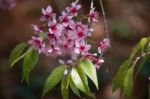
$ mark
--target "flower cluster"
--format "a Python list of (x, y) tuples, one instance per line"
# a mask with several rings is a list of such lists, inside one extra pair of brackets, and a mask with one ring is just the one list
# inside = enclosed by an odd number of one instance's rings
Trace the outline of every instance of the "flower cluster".
[(87, 40), (87, 37), (90, 37), (92, 34), (92, 30), (90, 26), (92, 23), (97, 22), (98, 15), (96, 11), (95, 12), (95, 8), (91, 7), (89, 14), (83, 17), (87, 20), (88, 21), (82, 21), (83, 18), (78, 12), (81, 7), (82, 6), (78, 4), (78, 1), (71, 3), (71, 6), (65, 8), (64, 12), (63, 10), (61, 16), (57, 17), (53, 10), (51, 6), (48, 6), (45, 10), (43, 7), (42, 11), (42, 15), (40, 18), (40, 20), (45, 24), (42, 26), (32, 25), (33, 29), (35, 32), (36, 36), (32, 37), (32, 39), (28, 42), (40, 53), (38, 54), (43, 53), (49, 56), (63, 56), (64, 54), (68, 54), (71, 56), (69, 60), (65, 61), (61, 59), (58, 61), (62, 64), (68, 64), (72, 66), (73, 66), (73, 63), (78, 59), (82, 57), (86, 57), (92, 60), (97, 66), (104, 62), (104, 61), (102, 58), (102, 53), (108, 48), (109, 44), (109, 40), (107, 39), (105, 39), (101, 42), (96, 44), (98, 48), (98, 52), (99, 54), (97, 55), (90, 53), (91, 46)]
[(0, 0), (0, 9), (11, 9), (12, 8), (16, 5), (15, 0)]

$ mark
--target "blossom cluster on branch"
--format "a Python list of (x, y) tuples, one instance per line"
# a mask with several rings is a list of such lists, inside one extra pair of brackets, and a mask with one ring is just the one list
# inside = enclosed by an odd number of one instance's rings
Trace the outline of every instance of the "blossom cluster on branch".
[(70, 59), (66, 60), (61, 59), (59, 60), (60, 64), (66, 64), (69, 66), (74, 66), (75, 62), (79, 59), (83, 57), (89, 58), (91, 60), (95, 63), (96, 67), (99, 68), (99, 65), (103, 63), (104, 61), (102, 57), (103, 54), (108, 47), (109, 47), (110, 43), (108, 38), (104, 38), (101, 42), (95, 42), (93, 43), (97, 46), (97, 50), (98, 54), (96, 53), (90, 53), (90, 49), (93, 47), (89, 44), (88, 40), (92, 35), (93, 28), (92, 30), (91, 25), (98, 21), (98, 14), (93, 6), (91, 6), (90, 11), (88, 15), (80, 15), (78, 12), (81, 7), (77, 0), (76, 2), (72, 2), (70, 6), (65, 8), (60, 16), (57, 16), (55, 12), (54, 14), (52, 7), (48, 5), (46, 9), (42, 8), (42, 15), (39, 19), (43, 22), (43, 26), (32, 25), (34, 31), (36, 36), (32, 36), (32, 38), (29, 42), (39, 53), (40, 54), (42, 53), (47, 55), (48, 56), (63, 56), (64, 54), (68, 54), (70, 55)]

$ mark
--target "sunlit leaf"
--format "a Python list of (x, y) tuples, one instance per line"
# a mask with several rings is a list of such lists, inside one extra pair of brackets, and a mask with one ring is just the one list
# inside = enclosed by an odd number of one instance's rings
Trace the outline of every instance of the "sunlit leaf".
[(139, 44), (141, 48), (143, 54), (145, 48), (148, 43), (148, 38), (142, 38), (139, 43)]
[(84, 93), (89, 96), (94, 98), (94, 95), (90, 93), (90, 91), (88, 87), (86, 79), (87, 81), (87, 78), (84, 78), (87, 76), (82, 72), (81, 72), (79, 68), (77, 69), (78, 68), (73, 68), (71, 72), (71, 78), (75, 86), (79, 89)]
[(33, 49), (30, 50), (29, 48), (29, 52), (25, 55), (23, 62), (22, 73), (22, 81), (25, 80), (29, 85), (29, 75), (30, 73), (33, 69), (37, 63), (39, 58), (39, 56), (38, 52)]
[(71, 78), (70, 83), (71, 90), (75, 93), (73, 94), (77, 95), (78, 97), (82, 97), (80, 95), (80, 93), (78, 89), (74, 84)]
[(77, 67), (78, 68), (76, 68), (79, 75), (85, 87), (88, 92), (89, 93), (90, 93), (90, 89), (89, 89), (87, 77), (83, 70), (82, 69)]
[[(26, 47), (27, 47), (27, 44), (25, 43), (21, 43), (17, 45), (11, 52), (8, 62), (8, 66), (10, 67), (14, 66), (14, 64), (20, 60), (22, 58), (24, 57), (21, 57), (21, 55)], [(19, 58), (20, 56), (21, 58)]]
[(131, 96), (132, 98), (133, 86), (133, 77), (134, 69), (132, 66), (127, 72), (123, 81), (123, 94), (125, 95), (126, 99), (132, 99)]
[(126, 74), (129, 67), (129, 61), (128, 60), (124, 62), (120, 67), (118, 71), (113, 80), (113, 93), (116, 89), (120, 88), (121, 90), (123, 85), (122, 86), (123, 82), (123, 80)]
[(48, 77), (45, 83), (43, 92), (43, 96), (46, 94), (56, 86), (62, 79), (64, 75), (64, 70), (65, 72), (66, 66), (64, 65), (62, 65), (54, 69), (50, 75)]
[(98, 90), (98, 82), (97, 77), (96, 68), (92, 62), (88, 59), (84, 59), (82, 63), (81, 61), (79, 64), (79, 68), (81, 68), (86, 74), (94, 83)]
[(71, 78), (76, 87), (78, 88), (87, 95), (89, 94), (89, 93), (85, 87), (85, 86), (79, 74), (78, 73), (77, 69), (75, 68), (73, 68), (71, 72)]

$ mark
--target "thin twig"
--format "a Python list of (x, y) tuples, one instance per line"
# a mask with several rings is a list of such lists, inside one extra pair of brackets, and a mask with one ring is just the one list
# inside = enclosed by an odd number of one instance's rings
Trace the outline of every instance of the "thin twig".
[(104, 23), (104, 27), (106, 36), (110, 41), (108, 30), (108, 28), (107, 21), (105, 12), (102, 0), (99, 0), (102, 11), (102, 13), (104, 20), (103, 19)]
[[(108, 38), (110, 42), (109, 49), (109, 56), (107, 57), (109, 57), (108, 61), (109, 60), (108, 66), (109, 65), (113, 64), (111, 62), (112, 59), (111, 54), (112, 53), (111, 50), (111, 43), (108, 30), (108, 26), (105, 12), (102, 0), (99, 0), (101, 9), (102, 9), (102, 12), (104, 24), (105, 36), (106, 34), (107, 40)], [(105, 71), (108, 72), (110, 71)], [(108, 67), (107, 66), (107, 68), (108, 68)]]

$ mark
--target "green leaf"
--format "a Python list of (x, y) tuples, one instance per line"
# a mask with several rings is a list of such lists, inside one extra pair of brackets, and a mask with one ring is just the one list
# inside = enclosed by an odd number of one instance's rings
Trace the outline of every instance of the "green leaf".
[(132, 60), (137, 54), (140, 50), (140, 48), (139, 44), (136, 44), (132, 49), (131, 51), (129, 60)]
[(137, 70), (135, 72), (135, 77), (133, 78), (136, 78), (138, 74), (143, 67), (145, 63), (148, 58), (148, 56), (144, 56), (146, 57), (143, 57), (137, 68)]
[[(15, 63), (18, 62), (21, 58), (19, 58), (24, 50), (27, 47), (27, 44), (26, 43), (21, 43), (17, 45), (11, 52), (10, 57), (9, 56), (8, 65), (9, 67), (13, 67)], [(23, 58), (23, 57), (22, 57)], [(19, 58), (19, 59), (18, 58)]]
[(123, 83), (123, 94), (125, 95), (126, 99), (132, 99), (133, 85), (133, 78), (134, 68), (132, 67), (129, 69), (128, 70), (125, 76)]
[(78, 68), (76, 68), (79, 75), (81, 79), (82, 80), (85, 87), (88, 92), (89, 93), (90, 93), (90, 89), (89, 89), (87, 77), (83, 70), (82, 69), (77, 67)]
[(82, 63), (81, 61), (79, 64), (79, 68), (81, 68), (86, 74), (94, 83), (98, 90), (98, 82), (97, 77), (96, 68), (92, 62), (88, 59), (84, 59)]
[(78, 73), (77, 69), (75, 68), (73, 68), (71, 72), (71, 78), (75, 86), (78, 88), (87, 95), (89, 94), (89, 93), (85, 87), (85, 86), (79, 74)]
[(148, 43), (148, 38), (142, 38), (139, 43), (138, 43), (141, 48), (143, 54), (146, 44), (147, 46)]
[(70, 83), (71, 90), (75, 93), (73, 94), (77, 95), (78, 97), (82, 97), (80, 95), (80, 93), (78, 89), (74, 84), (71, 78)]
[(145, 48), (149, 41), (149, 39), (145, 37), (146, 38), (142, 38), (139, 42), (139, 43), (136, 44), (132, 49), (130, 56), (130, 60), (131, 60), (141, 51), (143, 53)]
[(22, 72), (22, 81), (25, 80), (29, 85), (29, 74), (33, 69), (37, 63), (39, 58), (39, 55), (37, 51), (36, 51), (32, 48), (30, 49), (29, 49), (28, 53), (25, 55), (23, 63)]
[(69, 75), (65, 77), (64, 77), (61, 83), (61, 93), (63, 97), (63, 99), (69, 99), (69, 87), (68, 86), (70, 82), (70, 78)]
[(122, 86), (124, 85), (122, 85), (124, 77), (125, 77), (125, 73), (126, 74), (129, 67), (129, 61), (128, 60), (124, 62), (120, 67), (118, 71), (113, 80), (113, 92), (117, 89), (119, 88), (122, 89)]
[(82, 69), (77, 68), (73, 68), (71, 72), (71, 78), (74, 84), (78, 89), (79, 87), (79, 91), (80, 90), (87, 95), (94, 98), (94, 95), (91, 94), (89, 88), (88, 87), (86, 75), (80, 70)]
[(44, 96), (46, 94), (56, 86), (62, 79), (64, 75), (64, 70), (65, 72), (66, 66), (64, 65), (62, 65), (54, 69), (50, 75), (48, 77), (45, 83), (43, 92), (42, 96)]
[(43, 39), (45, 35), (45, 34), (46, 33), (42, 32), (37, 33), (39, 34), (39, 37)]

